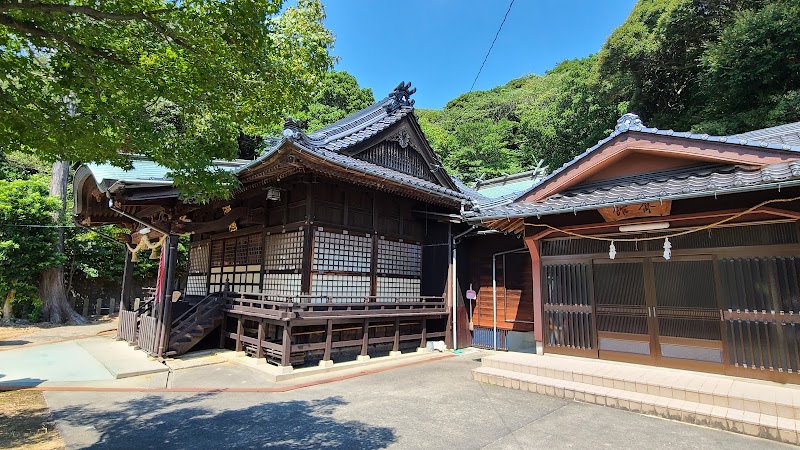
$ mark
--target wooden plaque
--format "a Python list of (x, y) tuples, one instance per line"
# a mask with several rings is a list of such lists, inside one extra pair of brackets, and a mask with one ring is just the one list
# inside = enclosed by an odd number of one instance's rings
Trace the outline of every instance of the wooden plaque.
[(614, 222), (630, 218), (668, 216), (671, 209), (671, 200), (644, 203), (618, 206), (597, 209), (606, 222)]

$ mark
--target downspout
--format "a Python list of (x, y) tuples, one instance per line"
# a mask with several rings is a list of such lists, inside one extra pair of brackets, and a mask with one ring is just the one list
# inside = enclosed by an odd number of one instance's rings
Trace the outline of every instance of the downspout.
[(492, 262), (492, 273), (493, 295), (493, 350), (497, 352), (497, 294), (496, 271), (496, 262), (495, 255), (493, 255)]
[(457, 255), (455, 239), (451, 240), (452, 256), (452, 276), (451, 280), (452, 286), (452, 320), (453, 342), (453, 348), (454, 350), (458, 348), (457, 341), (457, 302), (456, 298), (457, 294)]

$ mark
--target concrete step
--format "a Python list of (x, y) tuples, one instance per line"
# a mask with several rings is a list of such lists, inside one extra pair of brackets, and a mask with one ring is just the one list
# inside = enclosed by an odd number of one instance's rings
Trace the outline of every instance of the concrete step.
[(800, 421), (770, 415), (748, 412), (737, 409), (666, 397), (586, 383), (517, 372), (489, 367), (480, 367), (472, 370), (474, 380), (484, 383), (604, 406), (681, 421), (798, 445), (798, 432)]
[(483, 366), (496, 368), (640, 393), (720, 407), (730, 408), (750, 413), (761, 414), (800, 421), (800, 387), (711, 374), (590, 359), (556, 356), (542, 356), (508, 353), (493, 355), (483, 359)]

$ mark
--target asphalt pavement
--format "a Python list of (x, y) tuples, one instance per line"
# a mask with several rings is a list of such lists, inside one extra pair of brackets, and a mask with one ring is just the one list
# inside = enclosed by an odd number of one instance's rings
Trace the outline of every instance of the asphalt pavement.
[(257, 372), (240, 365), (226, 363), (187, 368), (169, 373), (114, 381), (135, 387), (138, 378), (152, 384), (166, 383), (171, 389), (202, 388), (197, 392), (148, 392), (134, 389), (128, 392), (46, 391), (45, 396), (68, 448), (127, 449), (165, 448), (184, 449), (249, 448), (289, 449), (323, 448), (328, 449), (485, 449), (570, 448), (658, 449), (662, 448), (713, 449), (790, 448), (780, 443), (608, 408), (477, 383), (470, 378), (470, 369), (479, 365), (479, 354), (472, 353), (282, 392), (218, 392), (217, 387), (261, 387), (278, 386), (262, 380)]

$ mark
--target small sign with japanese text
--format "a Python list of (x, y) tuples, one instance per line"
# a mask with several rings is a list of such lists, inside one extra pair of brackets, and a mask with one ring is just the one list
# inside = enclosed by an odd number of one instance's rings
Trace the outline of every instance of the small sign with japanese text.
[(606, 222), (613, 222), (631, 218), (642, 217), (648, 217), (669, 216), (671, 208), (671, 200), (659, 201), (610, 207), (604, 208), (599, 208), (598, 210)]

